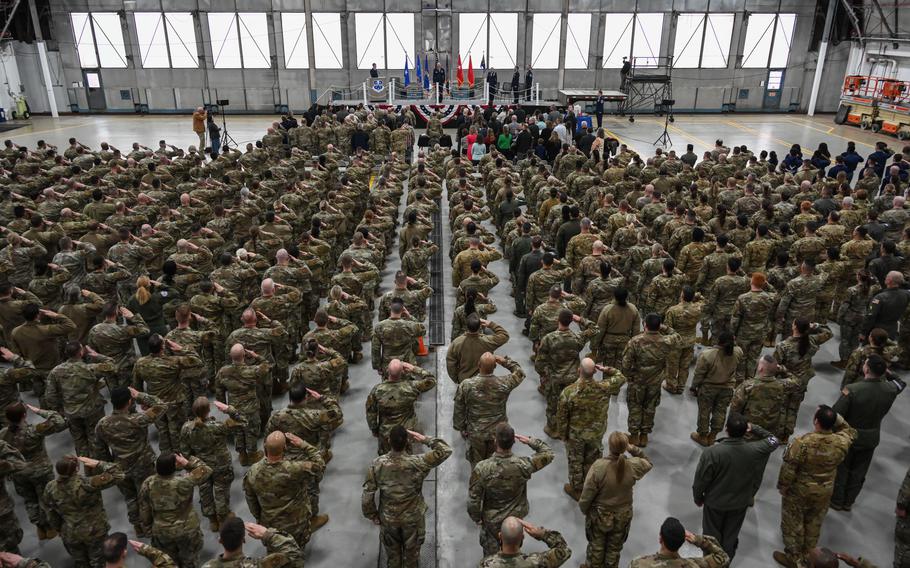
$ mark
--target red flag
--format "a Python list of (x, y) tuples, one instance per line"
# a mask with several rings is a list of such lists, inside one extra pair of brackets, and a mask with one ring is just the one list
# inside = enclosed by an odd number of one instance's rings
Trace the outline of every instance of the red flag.
[(458, 86), (460, 87), (464, 84), (464, 79), (462, 65), (462, 61), (459, 53), (457, 65), (457, 70), (456, 77)]
[(470, 87), (473, 87), (475, 82), (474, 69), (473, 71), (472, 58), (469, 53), (469, 60), (467, 78), (468, 83)]

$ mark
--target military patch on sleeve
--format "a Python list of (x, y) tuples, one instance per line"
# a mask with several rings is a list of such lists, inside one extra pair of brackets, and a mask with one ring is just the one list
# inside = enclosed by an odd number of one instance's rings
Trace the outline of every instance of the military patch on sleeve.
[(880, 300), (876, 298), (871, 301), (872, 304), (876, 304), (880, 303)]
[(776, 437), (772, 435), (767, 438), (767, 442), (768, 442), (770, 446), (775, 447), (780, 445), (780, 442), (777, 437)]

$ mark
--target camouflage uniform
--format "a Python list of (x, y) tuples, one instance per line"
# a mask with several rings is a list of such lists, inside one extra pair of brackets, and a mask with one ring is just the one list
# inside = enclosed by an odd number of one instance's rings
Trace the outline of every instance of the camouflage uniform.
[(817, 545), (821, 527), (831, 499), (837, 467), (845, 458), (851, 445), (857, 437), (857, 432), (838, 414), (837, 422), (831, 432), (812, 432), (796, 438), (786, 450), (778, 481), (778, 488), (782, 495), (781, 528), (787, 557), (794, 563), (805, 563), (809, 551)]
[(59, 477), (49, 482), (44, 491), (44, 502), (51, 527), (59, 532), (65, 548), (77, 567), (87, 567), (96, 568), (104, 566), (101, 545), (110, 528), (101, 493), (105, 489), (112, 487), (124, 480), (124, 474), (116, 464), (100, 462), (90, 475), (82, 476), (77, 473), (67, 477)]
[[(269, 367), (263, 371), (264, 375), (260, 379), (257, 385), (257, 399), (259, 406), (259, 420), (255, 423), (255, 431), (259, 432), (259, 427), (267, 421), (272, 409), (272, 394), (275, 377), (283, 382), (283, 377), (287, 377), (287, 369), (288, 363), (286, 346), (288, 342), (288, 335), (284, 326), (276, 320), (271, 320), (267, 327), (242, 327), (235, 330), (230, 334), (225, 342), (225, 350), (226, 360), (230, 362), (229, 355), (231, 347), (236, 344), (242, 344), (245, 348), (258, 354), (264, 361), (269, 363)], [(246, 415), (246, 411), (235, 405), (242, 414)], [(254, 428), (251, 417), (247, 416), (250, 421), (250, 429)]]
[[(825, 326), (819, 326), (810, 330), (808, 349), (804, 355), (799, 355), (799, 338), (792, 336), (777, 344), (773, 355), (777, 361), (791, 372), (802, 387), (802, 393), (804, 398), (810, 380), (816, 375), (812, 363), (812, 358), (819, 350), (822, 344), (832, 337), (832, 331)], [(794, 401), (794, 405), (788, 417), (791, 422), (789, 430), (793, 431), (802, 397), (798, 402)]]
[(224, 559), (220, 556), (203, 564), (201, 568), (289, 568), (303, 564), (304, 560), (300, 549), (292, 536), (274, 529), (268, 529), (261, 540), (267, 551), (267, 556), (260, 558), (252, 558), (247, 556)]
[(580, 334), (568, 329), (550, 332), (541, 340), (535, 360), (535, 369), (540, 376), (541, 384), (545, 388), (547, 401), (546, 410), (546, 426), (545, 430), (548, 434), (557, 432), (556, 414), (561, 393), (565, 387), (577, 379), (580, 352), (592, 337), (598, 333), (598, 327), (589, 320), (583, 319), (577, 323), (581, 329)]
[(633, 486), (652, 469), (652, 464), (640, 448), (631, 445), (628, 451), (633, 456), (624, 458), (627, 470), (622, 481), (618, 481), (613, 471), (617, 458), (609, 456), (596, 460), (586, 475), (582, 492), (579, 499), (579, 508), (585, 516), (585, 531), (588, 542), (586, 564), (591, 567), (618, 568), (623, 545), (628, 536), (633, 516)]
[[(7, 405), (14, 403), (20, 400), (20, 385), (31, 385), (34, 379), (33, 376), (36, 372), (32, 363), (16, 354), (12, 361), (13, 366), (9, 367), (5, 366), (0, 369), (0, 408), (6, 408)], [(5, 414), (0, 419), (0, 424), (6, 424)]]
[(747, 243), (744, 251), (742, 267), (745, 273), (750, 275), (754, 272), (764, 272), (765, 269), (777, 244), (775, 240), (767, 237), (758, 237)]
[[(266, 433), (277, 431), (293, 433), (317, 449), (326, 464), (331, 458), (331, 433), (343, 424), (343, 414), (337, 400), (330, 396), (324, 396), (316, 400), (310, 396), (300, 404), (289, 404), (287, 408), (274, 412), (266, 426)], [(308, 481), (308, 490), (313, 514), (319, 511), (319, 477), (311, 476)], [(291, 459), (302, 455), (305, 459), (306, 453), (298, 450), (295, 446), (288, 446), (286, 455)]]
[(187, 397), (186, 402), (187, 414), (190, 415), (193, 401), (200, 396), (206, 396), (209, 390), (209, 382), (217, 370), (215, 359), (217, 352), (219, 358), (221, 351), (212, 350), (219, 332), (212, 320), (207, 320), (203, 322), (193, 321), (199, 329), (183, 328), (172, 329), (166, 334), (165, 339), (170, 340), (181, 346), (182, 350), (170, 354), (191, 355), (200, 360), (193, 365), (181, 369), (181, 377), (186, 384)]
[(25, 500), (25, 508), (30, 522), (41, 531), (49, 529), (43, 502), (44, 487), (53, 479), (53, 469), (45, 447), (44, 438), (67, 429), (63, 416), (53, 410), (39, 409), (36, 413), (46, 420), (36, 425), (26, 423), (17, 426), (15, 430), (9, 426), (0, 430), (0, 440), (19, 450), (26, 462), (24, 467), (12, 473), (11, 477), (15, 490)]
[(756, 424), (769, 431), (781, 440), (786, 441), (792, 433), (789, 416), (794, 399), (801, 400), (801, 386), (785, 369), (780, 369), (776, 376), (756, 376), (739, 384), (735, 390), (728, 411), (743, 415), (748, 422)]
[(889, 338), (884, 345), (880, 347), (870, 343), (856, 347), (847, 358), (841, 385), (841, 389), (855, 382), (862, 380), (864, 376), (863, 367), (866, 359), (873, 354), (879, 355), (890, 365), (898, 360), (898, 356), (902, 351), (898, 344)]
[(301, 383), (323, 395), (329, 395), (337, 397), (340, 393), (342, 382), (347, 374), (348, 364), (345, 358), (335, 350), (325, 347), (323, 352), (317, 352), (316, 356), (312, 358), (308, 357), (299, 363), (292, 371), (289, 383), (291, 388)]
[(115, 458), (125, 476), (118, 486), (126, 502), (129, 521), (136, 529), (137, 535), (145, 535), (150, 527), (143, 524), (139, 512), (138, 498), (141, 486), (147, 477), (154, 474), (155, 455), (148, 441), (148, 426), (167, 410), (167, 405), (157, 398), (141, 392), (136, 398), (137, 403), (149, 408), (143, 413), (135, 413), (128, 409), (114, 410), (112, 414), (101, 419), (96, 426), (96, 436)]
[[(374, 459), (367, 472), (362, 495), (362, 512), (365, 517), (380, 525), (380, 537), (386, 551), (389, 568), (410, 568), (418, 565), (420, 547), (425, 539), (425, 516), (427, 508), (423, 498), (423, 483), (428, 474), (451, 455), (453, 449), (444, 441), (437, 438), (428, 438), (425, 443), (432, 450), (426, 453), (413, 455), (394, 451)], [(377, 492), (379, 505), (377, 509)]]
[(65, 417), (72, 437), (77, 455), (93, 457), (100, 460), (105, 454), (95, 435), (95, 427), (104, 415), (104, 400), (99, 391), (103, 385), (102, 379), (109, 377), (114, 373), (115, 368), (110, 358), (100, 355), (84, 360), (66, 361), (55, 367), (48, 375), (46, 397), (48, 407), (62, 413)]
[(381, 321), (374, 326), (371, 343), (372, 367), (377, 370), (384, 370), (392, 359), (398, 359), (404, 362), (416, 365), (417, 361), (415, 351), (419, 338), (426, 334), (425, 325), (417, 321), (402, 318), (396, 319), (390, 318)]
[(211, 476), (211, 468), (194, 455), (186, 466), (187, 475), (153, 475), (145, 480), (139, 494), (139, 508), (143, 524), (150, 527), (153, 545), (165, 552), (184, 568), (195, 568), (203, 545), (203, 537), (199, 524), (198, 516), (192, 506), (192, 501), (196, 486), (200, 485)]
[(540, 540), (546, 544), (548, 548), (547, 552), (522, 553), (506, 555), (500, 552), (483, 559), (477, 567), (482, 568), (556, 568), (564, 564), (571, 557), (571, 552), (565, 540), (560, 533), (554, 530), (543, 529), (544, 533)]
[(135, 349), (133, 343), (134, 338), (149, 334), (149, 328), (139, 314), (134, 314), (134, 317), (127, 321), (127, 325), (122, 326), (115, 322), (103, 322), (94, 326), (89, 333), (87, 343), (90, 347), (100, 354), (112, 358), (117, 372), (109, 384), (109, 388), (129, 385), (132, 378), (132, 369), (136, 359)]
[(687, 284), (687, 280), (685, 275), (676, 271), (668, 276), (664, 274), (660, 274), (655, 277), (645, 286), (642, 298), (642, 302), (646, 305), (649, 313), (653, 312), (663, 316), (668, 308), (678, 301), (683, 286)]
[(410, 371), (404, 371), (398, 380), (385, 380), (374, 386), (366, 399), (366, 415), (368, 427), (378, 440), (378, 455), (385, 454), (391, 449), (388, 438), (389, 434), (394, 426), (399, 425), (411, 430), (418, 430), (418, 423), (414, 405), (421, 394), (436, 387), (436, 378), (428, 371), (418, 367)]
[(808, 318), (810, 322), (815, 321), (816, 299), (820, 293), (823, 285), (824, 275), (813, 274), (808, 276), (801, 275), (789, 281), (782, 292), (776, 315), (778, 323), (778, 331), (784, 338), (790, 335), (793, 320), (798, 317)]
[(681, 558), (678, 553), (672, 553), (668, 555), (658, 554), (640, 557), (632, 560), (629, 568), (722, 568), (728, 565), (729, 558), (719, 543), (714, 537), (705, 535), (696, 535), (692, 544), (702, 550), (703, 558)]
[(859, 336), (862, 330), (862, 324), (867, 312), (868, 307), (872, 299), (881, 289), (877, 284), (868, 287), (858, 284), (848, 288), (846, 294), (841, 300), (836, 316), (836, 321), (840, 327), (839, 352), (839, 360), (847, 361), (852, 353), (859, 345)]
[[(897, 517), (895, 529), (894, 568), (906, 568), (910, 563), (910, 521), (906, 515)], [(906, 512), (910, 509), (910, 470), (909, 470), (903, 481), (897, 497), (897, 508)]]
[(227, 412), (230, 418), (220, 423), (212, 417), (205, 420), (198, 417), (185, 423), (180, 432), (180, 452), (185, 456), (194, 456), (200, 459), (211, 469), (212, 473), (199, 487), (199, 499), (203, 515), (210, 519), (225, 520), (231, 512), (230, 501), (230, 490), (234, 475), (230, 453), (226, 444), (226, 439), (235, 428), (243, 427), (246, 423), (246, 419), (232, 407), (228, 407)]
[(183, 376), (183, 369), (202, 367), (202, 361), (196, 356), (171, 356), (160, 354), (149, 354), (138, 359), (133, 368), (133, 387), (157, 397), (169, 406), (167, 410), (155, 421), (159, 436), (159, 449), (161, 453), (170, 453), (178, 451), (181, 429), (186, 421), (187, 382)]
[(742, 349), (743, 355), (736, 379), (737, 383), (741, 383), (745, 378), (754, 376), (758, 358), (761, 354), (765, 338), (773, 328), (773, 314), (777, 298), (775, 294), (768, 290), (754, 291), (750, 290), (738, 296), (734, 304), (730, 324), (730, 331), (734, 334), (737, 346)]
[(750, 280), (743, 273), (732, 275), (728, 274), (717, 279), (711, 288), (705, 300), (704, 316), (710, 320), (710, 327), (711, 337), (715, 338), (723, 331), (729, 331), (731, 319), (736, 301), (740, 295), (749, 291), (750, 287)]
[(668, 356), (665, 389), (674, 394), (682, 394), (688, 379), (689, 368), (693, 358), (693, 352), (696, 341), (696, 327), (701, 318), (704, 303), (700, 301), (687, 302), (683, 301), (667, 309), (665, 317), (665, 323), (677, 331), (680, 337), (679, 346), (671, 351)]
[(732, 355), (728, 355), (719, 347), (706, 349), (700, 355), (696, 363), (692, 384), (692, 388), (696, 390), (698, 406), (697, 433), (704, 438), (710, 435), (714, 436), (722, 431), (724, 426), (727, 408), (732, 398), (735, 384), (734, 376), (744, 356), (742, 349), (738, 346), (734, 346)]
[(531, 316), (528, 337), (532, 341), (537, 345), (544, 336), (558, 328), (558, 314), (563, 309), (568, 309), (578, 316), (583, 312), (585, 307), (582, 300), (577, 297), (568, 297), (563, 299), (557, 300), (549, 299), (535, 308)]
[(621, 369), (629, 384), (627, 391), (627, 403), (629, 410), (628, 425), (631, 435), (649, 434), (653, 428), (655, 412), (660, 402), (661, 390), (661, 380), (665, 374), (667, 358), (669, 354), (678, 345), (679, 337), (672, 328), (662, 328), (662, 331), (646, 331), (630, 339), (623, 352)]
[(453, 425), (456, 430), (467, 434), (467, 445), (466, 456), (472, 467), (494, 453), (493, 432), (497, 424), (508, 421), (506, 407), (509, 395), (526, 377), (518, 362), (506, 357), (502, 365), (510, 371), (510, 375), (500, 376), (478, 374), (459, 383), (456, 390), (453, 415)]
[(277, 461), (261, 460), (252, 465), (242, 481), (247, 504), (257, 523), (284, 531), (293, 536), (299, 547), (304, 547), (310, 538), (310, 522), (314, 512), (309, 495), (309, 488), (314, 481), (320, 480), (325, 469), (325, 463), (316, 447), (304, 441), (302, 447), (294, 450), (297, 459), (293, 459), (288, 455)]
[(585, 308), (582, 314), (585, 318), (593, 319), (598, 317), (602, 311), (614, 298), (614, 290), (622, 285), (622, 277), (613, 277), (605, 278), (599, 277), (590, 281), (585, 288), (583, 295), (583, 300), (585, 303)]
[(257, 455), (258, 438), (262, 429), (260, 399), (263, 389), (263, 383), (270, 380), (268, 372), (271, 365), (260, 356), (242, 364), (231, 363), (222, 367), (215, 376), (215, 395), (218, 400), (230, 404), (247, 422), (235, 434), (235, 445), (243, 463), (247, 456)]
[(578, 493), (582, 491), (584, 480), (592, 464), (603, 455), (603, 438), (607, 428), (610, 397), (617, 395), (626, 378), (616, 369), (609, 369), (604, 374), (603, 381), (579, 379), (564, 388), (559, 398), (556, 417), (558, 438), (565, 442), (568, 462), (569, 482), (573, 490)]
[(498, 453), (481, 461), (474, 466), (469, 483), (468, 514), (475, 523), (481, 525), (480, 540), (484, 556), (495, 555), (499, 548), (498, 534), (503, 521), (508, 517), (525, 518), (529, 512), (526, 486), (532, 475), (553, 461), (554, 453), (544, 441), (531, 438), (527, 444), (535, 453), (530, 457), (516, 456), (510, 451)]
[(22, 539), (23, 533), (14, 509), (14, 502), (7, 492), (5, 477), (27, 466), (27, 462), (16, 448), (0, 440), (0, 522), (4, 528), (0, 533), (0, 550), (19, 553), (18, 546)]
[(525, 298), (525, 306), (527, 311), (531, 313), (540, 305), (546, 301), (548, 297), (550, 289), (555, 285), (562, 285), (563, 281), (571, 276), (573, 272), (570, 267), (561, 268), (555, 261), (553, 265), (550, 269), (542, 268), (531, 274), (526, 285)]

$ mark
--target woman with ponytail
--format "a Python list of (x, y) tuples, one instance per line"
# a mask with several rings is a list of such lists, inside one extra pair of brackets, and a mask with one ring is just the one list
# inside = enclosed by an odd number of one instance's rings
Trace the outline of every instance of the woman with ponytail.
[(152, 282), (149, 277), (143, 275), (136, 280), (136, 290), (127, 303), (127, 308), (135, 314), (140, 315), (149, 328), (149, 334), (137, 337), (137, 342), (142, 355), (149, 355), (148, 338), (153, 334), (157, 334), (163, 337), (167, 334), (168, 328), (164, 316), (164, 310), (163, 306), (167, 299), (167, 295), (163, 296), (161, 291), (152, 291)]
[(792, 336), (777, 344), (774, 355), (779, 364), (784, 367), (801, 386), (801, 394), (794, 396), (791, 400), (791, 407), (788, 412), (787, 421), (788, 432), (794, 432), (799, 407), (805, 396), (809, 382), (816, 374), (812, 365), (812, 358), (818, 351), (821, 345), (833, 336), (832, 332), (827, 326), (814, 323), (803, 317), (798, 317), (792, 322)]
[(633, 486), (652, 469), (652, 464), (641, 449), (629, 443), (629, 434), (621, 432), (612, 432), (608, 439), (608, 455), (595, 461), (587, 474), (579, 501), (579, 506), (586, 519), (586, 535), (588, 540), (586, 565), (592, 567), (618, 568), (623, 545), (628, 536), (633, 514)]
[(475, 288), (469, 286), (465, 293), (465, 302), (456, 308), (453, 314), (450, 341), (464, 334), (466, 327), (466, 317), (475, 312), (481, 319), (487, 319), (487, 316), (497, 311), (497, 307), (484, 295)]
[(587, 319), (596, 320), (602, 311), (614, 298), (614, 291), (622, 285), (623, 280), (622, 276), (618, 272), (613, 270), (611, 263), (603, 260), (599, 263), (599, 276), (588, 283), (582, 295), (585, 302), (585, 307), (581, 315)]
[(732, 399), (736, 382), (735, 378), (737, 370), (744, 356), (743, 350), (735, 344), (735, 337), (729, 330), (718, 333), (717, 346), (703, 350), (697, 360), (691, 388), (697, 396), (698, 411), (696, 432), (690, 434), (691, 439), (702, 446), (711, 446), (715, 441), (716, 435), (723, 430), (727, 410)]
[[(20, 452), (26, 463), (25, 467), (17, 470), (10, 476), (16, 491), (24, 500), (29, 521), (36, 526), (39, 540), (45, 540), (56, 536), (41, 507), (45, 486), (54, 478), (53, 469), (45, 447), (44, 438), (67, 429), (66, 421), (62, 415), (56, 412), (17, 402), (6, 406), (5, 411), (6, 427), (0, 430), (0, 439)], [(45, 419), (42, 423), (30, 425), (27, 421), (28, 410)], [(5, 527), (10, 531), (14, 527)]]

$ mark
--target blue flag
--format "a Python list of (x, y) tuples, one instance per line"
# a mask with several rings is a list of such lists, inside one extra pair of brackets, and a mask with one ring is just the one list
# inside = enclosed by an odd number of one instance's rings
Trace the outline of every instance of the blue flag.
[(428, 64), (428, 56), (425, 52), (424, 62), (423, 85), (425, 90), (429, 90), (430, 86), (430, 74)]
[(422, 83), (422, 73), (419, 55), (418, 53), (415, 64), (416, 76), (418, 80), (418, 83)]
[(485, 70), (486, 69), (485, 60), (485, 55), (486, 54), (482, 55), (482, 59), (480, 64), (480, 68), (481, 70)]
[(404, 85), (405, 87), (409, 86), (410, 82), (410, 78), (409, 63), (407, 56), (406, 55), (406, 59), (404, 67)]

